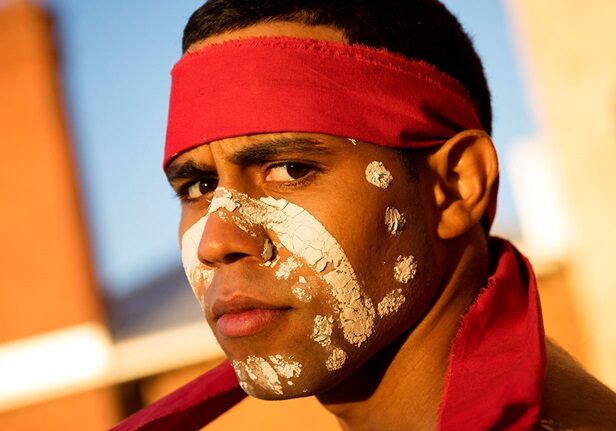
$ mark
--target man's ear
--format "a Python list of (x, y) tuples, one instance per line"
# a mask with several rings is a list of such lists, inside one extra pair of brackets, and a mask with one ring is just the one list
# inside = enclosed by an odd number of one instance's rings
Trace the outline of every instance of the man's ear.
[(490, 199), (492, 189), (498, 178), (498, 159), (491, 138), (482, 130), (467, 130), (458, 134), (446, 142), (435, 152), (428, 156), (428, 165), (434, 175), (433, 191), (437, 212), (437, 235), (442, 239), (451, 239), (461, 235), (478, 223), (486, 210)]

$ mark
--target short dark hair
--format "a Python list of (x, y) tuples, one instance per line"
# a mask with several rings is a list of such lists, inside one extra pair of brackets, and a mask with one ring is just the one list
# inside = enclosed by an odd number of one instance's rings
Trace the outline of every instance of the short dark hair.
[(194, 43), (211, 36), (265, 22), (287, 21), (313, 25), (329, 26), (340, 30), (350, 44), (356, 43), (379, 48), (404, 55), (408, 58), (426, 61), (460, 82), (469, 92), (477, 107), (483, 128), (491, 135), (492, 113), (490, 94), (482, 63), (470, 39), (455, 16), (438, 0), (209, 0), (192, 14), (184, 30), (183, 45), (184, 52)]

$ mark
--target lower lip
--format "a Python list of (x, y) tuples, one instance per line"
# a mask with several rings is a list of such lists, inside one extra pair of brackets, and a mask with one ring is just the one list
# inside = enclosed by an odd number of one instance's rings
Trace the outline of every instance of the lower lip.
[(217, 329), (220, 334), (226, 337), (235, 338), (253, 335), (262, 331), (282, 317), (283, 313), (288, 310), (280, 309), (254, 309), (235, 313), (228, 313), (220, 316), (216, 324)]

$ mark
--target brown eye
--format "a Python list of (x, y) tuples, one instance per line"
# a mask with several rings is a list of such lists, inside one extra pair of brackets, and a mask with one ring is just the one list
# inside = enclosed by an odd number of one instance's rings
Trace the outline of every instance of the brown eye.
[(300, 164), (299, 164), (290, 163), (286, 165), (288, 175), (293, 179), (297, 179), (301, 178), (305, 176), (310, 172), (310, 168), (308, 166)]
[(299, 163), (287, 163), (272, 167), (268, 170), (265, 181), (278, 182), (287, 182), (296, 180), (306, 176), (311, 172), (312, 168), (307, 165)]
[(192, 184), (187, 190), (187, 195), (189, 199), (196, 199), (210, 192), (214, 191), (217, 186), (218, 181), (214, 178), (204, 178)]

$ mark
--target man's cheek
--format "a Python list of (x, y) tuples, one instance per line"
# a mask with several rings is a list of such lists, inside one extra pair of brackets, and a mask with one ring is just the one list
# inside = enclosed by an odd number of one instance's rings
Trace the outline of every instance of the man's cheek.
[(188, 280), (194, 293), (203, 310), (205, 308), (204, 295), (205, 291), (212, 281), (214, 275), (214, 271), (206, 266), (199, 260), (198, 253), (199, 246), (209, 215), (205, 215), (185, 231), (182, 237), (181, 244), (181, 257), (183, 266)]

